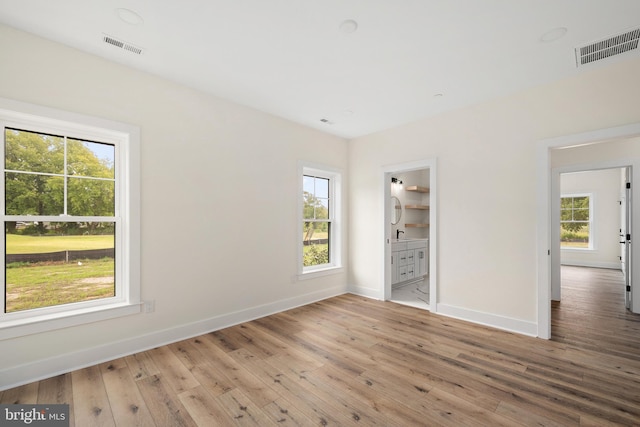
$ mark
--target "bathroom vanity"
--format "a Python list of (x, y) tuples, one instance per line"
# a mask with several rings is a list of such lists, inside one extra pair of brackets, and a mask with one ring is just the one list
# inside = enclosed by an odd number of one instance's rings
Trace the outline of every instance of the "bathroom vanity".
[(428, 274), (428, 239), (400, 239), (392, 242), (392, 258), (391, 262), (392, 280), (392, 285), (419, 279)]

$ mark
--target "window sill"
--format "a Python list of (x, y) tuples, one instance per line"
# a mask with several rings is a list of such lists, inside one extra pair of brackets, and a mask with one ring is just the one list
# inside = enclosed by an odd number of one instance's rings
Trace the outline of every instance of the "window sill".
[(597, 250), (594, 248), (573, 248), (575, 247), (569, 248), (562, 248), (561, 246), (561, 251), (572, 252), (594, 252)]
[(324, 268), (310, 271), (302, 273), (297, 275), (297, 280), (306, 280), (315, 278), (329, 275), (338, 274), (344, 272), (344, 268), (342, 267), (331, 266)]
[(0, 340), (4, 340), (48, 331), (100, 321), (124, 316), (141, 313), (141, 304), (120, 303), (107, 306), (95, 307), (75, 310), (62, 313), (50, 314), (8, 321), (3, 321), (0, 325)]

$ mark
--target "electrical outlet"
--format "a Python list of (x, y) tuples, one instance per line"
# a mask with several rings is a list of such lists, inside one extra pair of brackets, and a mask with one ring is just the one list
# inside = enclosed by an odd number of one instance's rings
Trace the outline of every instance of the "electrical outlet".
[(155, 300), (149, 300), (144, 302), (144, 309), (145, 313), (149, 313), (154, 312), (155, 308)]

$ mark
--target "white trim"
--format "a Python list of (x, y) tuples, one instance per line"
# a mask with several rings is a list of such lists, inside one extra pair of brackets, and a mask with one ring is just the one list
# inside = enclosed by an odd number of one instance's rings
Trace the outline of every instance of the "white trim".
[(297, 280), (307, 280), (319, 277), (342, 273), (344, 272), (344, 267), (327, 267), (325, 268), (319, 269), (303, 273), (296, 276)]
[(154, 348), (160, 346), (187, 339), (235, 325), (339, 295), (345, 294), (346, 290), (341, 287), (334, 287), (270, 303), (257, 306), (227, 314), (154, 332), (120, 341), (81, 350), (77, 352), (55, 356), (50, 358), (4, 369), (0, 369), (0, 391), (90, 366)]
[(96, 322), (140, 313), (141, 309), (140, 304), (128, 304), (124, 303), (105, 306), (93, 307), (71, 311), (66, 311), (48, 315), (34, 316), (28, 319), (28, 322), (10, 321), (0, 329), (0, 340), (4, 340), (47, 331), (56, 329), (60, 329), (72, 326)]
[(567, 266), (572, 266), (594, 268), (599, 268), (616, 270), (620, 271), (620, 262), (604, 262), (582, 261), (577, 262), (575, 261), (562, 261), (560, 265)]
[[(552, 259), (557, 257), (559, 263), (560, 252), (552, 247), (553, 240), (551, 234), (552, 227), (551, 212), (552, 189), (559, 192), (556, 188), (558, 183), (552, 184), (558, 172), (551, 169), (550, 149), (563, 148), (634, 137), (640, 135), (640, 123), (634, 124), (597, 130), (538, 141), (536, 149), (537, 192), (536, 196), (537, 216), (537, 249), (536, 247), (538, 269), (537, 282), (537, 321), (538, 337), (546, 339), (551, 338), (551, 269)], [(617, 166), (605, 166), (606, 162), (598, 163), (599, 168), (619, 167)], [(574, 171), (587, 170), (577, 165), (573, 165)], [(636, 298), (638, 307), (640, 310), (640, 298)], [(550, 256), (550, 251), (554, 251), (554, 257)], [(640, 254), (634, 251), (634, 258)], [(640, 265), (634, 260), (632, 265)], [(633, 283), (638, 283), (634, 276)], [(638, 186), (634, 183), (634, 188)], [(559, 239), (557, 245), (559, 249)]]
[(441, 303), (438, 303), (438, 314), (495, 328), (508, 331), (535, 337), (537, 334), (537, 327), (536, 323), (519, 319), (496, 315), (491, 313), (477, 311)]
[(561, 247), (561, 252), (563, 253), (567, 252), (568, 253), (574, 252), (575, 253), (596, 252), (598, 252), (598, 250), (596, 249), (576, 247)]
[(384, 300), (384, 293), (378, 289), (370, 288), (365, 287), (356, 285), (349, 285), (348, 288), (349, 293), (377, 300)]
[[(298, 161), (298, 180), (297, 233), (297, 272), (296, 279), (304, 280), (342, 272), (344, 266), (343, 253), (343, 226), (344, 220), (343, 216), (344, 196), (342, 180), (343, 170), (334, 167), (303, 161)], [(329, 179), (329, 205), (330, 233), (329, 237), (330, 263), (306, 268), (303, 265), (303, 236), (302, 232), (304, 201), (303, 175), (311, 175)]]
[[(68, 135), (93, 141), (116, 143), (116, 201), (114, 217), (108, 217), (107, 221), (117, 223), (116, 232), (116, 249), (120, 262), (116, 261), (116, 298), (99, 300), (50, 307), (16, 313), (2, 314), (0, 325), (0, 340), (93, 322), (110, 318), (133, 314), (140, 311), (140, 129), (136, 126), (61, 110), (0, 98), (0, 114), (7, 125), (43, 132)], [(66, 221), (73, 217), (52, 217), (52, 220)], [(4, 286), (0, 291), (1, 300), (4, 301)]]

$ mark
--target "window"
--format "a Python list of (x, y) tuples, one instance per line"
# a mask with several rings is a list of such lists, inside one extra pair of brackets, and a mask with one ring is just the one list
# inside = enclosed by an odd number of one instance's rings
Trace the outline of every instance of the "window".
[(590, 194), (561, 195), (561, 204), (560, 208), (561, 214), (561, 248), (567, 249), (591, 249), (594, 245), (591, 237), (592, 223), (592, 198)]
[(301, 255), (300, 272), (304, 274), (335, 269), (341, 266), (340, 253), (340, 225), (339, 221), (340, 215), (340, 175), (337, 171), (308, 167), (303, 167), (301, 179), (302, 183), (301, 200), (302, 220), (300, 226)]
[[(4, 273), (2, 283), (0, 322), (0, 338), (14, 336), (127, 314), (139, 312), (138, 221), (137, 195), (138, 177), (131, 167), (137, 158), (137, 130), (129, 126), (78, 116), (74, 122), (58, 119), (71, 114), (23, 104), (24, 109), (47, 112), (47, 116), (37, 116), (18, 111), (2, 110), (2, 103), (8, 101), (0, 99), (0, 123), (2, 127), (2, 141), (3, 179), (0, 185), (4, 194), (2, 210), (4, 229)], [(95, 127), (96, 123), (117, 128)]]

